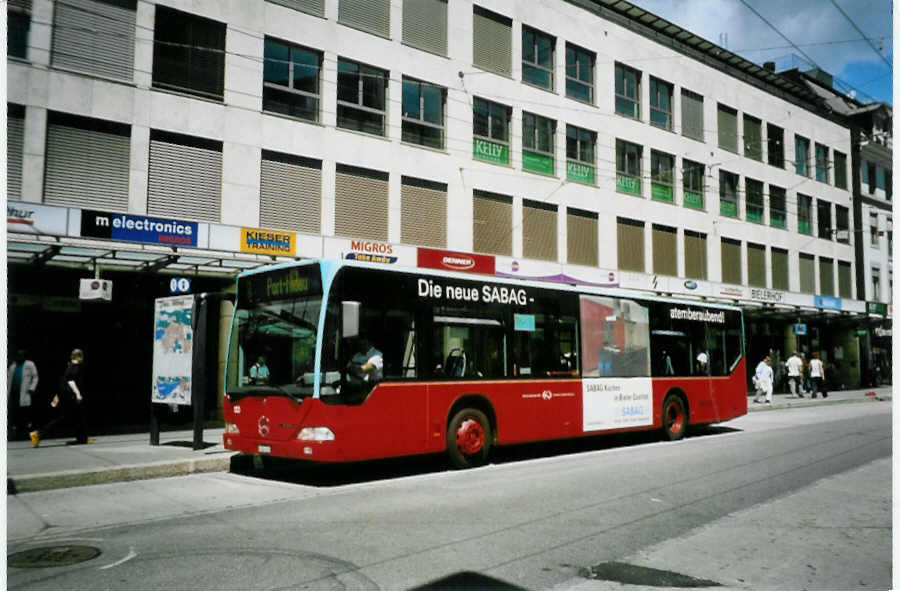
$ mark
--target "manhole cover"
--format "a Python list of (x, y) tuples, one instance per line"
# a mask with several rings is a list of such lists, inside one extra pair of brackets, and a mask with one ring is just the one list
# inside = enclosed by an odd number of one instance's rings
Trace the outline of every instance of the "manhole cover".
[(582, 576), (589, 579), (614, 581), (625, 584), (656, 587), (685, 588), (717, 587), (721, 585), (715, 581), (700, 579), (674, 572), (618, 562), (606, 562), (591, 567), (582, 571)]
[(39, 568), (68, 566), (93, 559), (100, 555), (101, 551), (97, 547), (64, 545), (62, 546), (54, 546), (34, 548), (9, 555), (7, 564), (12, 567), (21, 568)]

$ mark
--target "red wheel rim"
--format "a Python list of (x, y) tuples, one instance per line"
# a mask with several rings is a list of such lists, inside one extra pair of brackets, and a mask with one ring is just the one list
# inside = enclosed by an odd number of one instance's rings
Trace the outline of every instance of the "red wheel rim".
[(679, 404), (673, 402), (668, 405), (666, 415), (667, 428), (670, 433), (676, 434), (682, 431), (684, 420), (684, 416)]
[(456, 432), (456, 439), (457, 447), (462, 454), (467, 455), (472, 455), (481, 451), (484, 445), (484, 440), (485, 436), (483, 427), (478, 421), (471, 417), (463, 420)]

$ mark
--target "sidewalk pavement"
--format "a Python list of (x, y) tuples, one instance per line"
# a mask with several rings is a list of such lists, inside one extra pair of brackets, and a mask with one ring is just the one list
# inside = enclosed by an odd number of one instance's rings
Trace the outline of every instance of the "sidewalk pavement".
[[(184, 475), (195, 473), (229, 471), (234, 453), (224, 449), (222, 438), (223, 428), (203, 430), (205, 449), (192, 450), (193, 432), (189, 430), (160, 433), (160, 445), (151, 447), (148, 433), (121, 435), (98, 436), (91, 445), (66, 445), (66, 439), (42, 440), (39, 448), (34, 449), (29, 441), (7, 441), (7, 456), (8, 494), (12, 494), (95, 484)], [(774, 394), (772, 404), (752, 404), (753, 393), (748, 394), (748, 411), (752, 412), (818, 405), (891, 400), (891, 386), (879, 388), (830, 392), (828, 398), (795, 397), (788, 394)]]

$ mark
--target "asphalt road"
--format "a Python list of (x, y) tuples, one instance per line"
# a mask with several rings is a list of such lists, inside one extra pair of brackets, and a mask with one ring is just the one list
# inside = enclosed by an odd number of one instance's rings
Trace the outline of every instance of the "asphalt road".
[(557, 445), (518, 447), (503, 451), (492, 465), (468, 472), (447, 471), (440, 459), (432, 458), (285, 471), (211, 474), (38, 492), (8, 497), (8, 559), (58, 565), (33, 568), (7, 567), (9, 589), (371, 589), (634, 589), (651, 587), (620, 585), (619, 580), (680, 583), (679, 574), (737, 589), (812, 589), (889, 588), (891, 551), (890, 506), (891, 403), (828, 406), (755, 413), (672, 444), (647, 437), (616, 437)]

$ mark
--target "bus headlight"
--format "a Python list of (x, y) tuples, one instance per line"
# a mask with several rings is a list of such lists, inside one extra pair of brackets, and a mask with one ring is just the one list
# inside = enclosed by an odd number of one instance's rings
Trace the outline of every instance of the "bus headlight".
[(238, 428), (236, 424), (234, 423), (226, 422), (225, 425), (225, 433), (228, 434), (238, 434), (240, 433)]
[(299, 440), (312, 441), (331, 441), (335, 440), (334, 434), (328, 427), (304, 427), (299, 433), (297, 437)]

